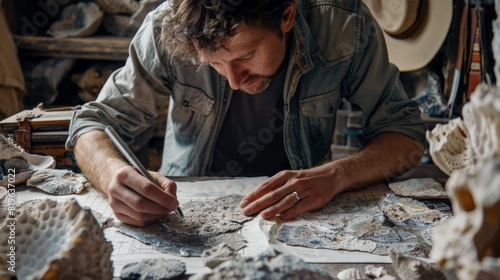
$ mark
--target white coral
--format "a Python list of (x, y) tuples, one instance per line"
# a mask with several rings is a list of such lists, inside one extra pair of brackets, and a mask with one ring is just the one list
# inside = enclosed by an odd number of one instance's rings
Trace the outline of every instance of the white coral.
[(480, 169), (483, 162), (491, 157), (500, 155), (500, 91), (497, 87), (492, 87), (481, 84), (476, 89), (468, 103), (463, 106), (462, 112), (463, 120), (458, 118), (451, 121), (445, 125), (438, 125), (431, 131), (427, 131), (427, 139), (429, 143), (429, 152), (435, 164), (444, 172), (449, 175), (456, 170), (462, 170), (471, 173), (475, 173)]
[[(106, 241), (102, 230), (94, 217), (88, 209), (82, 209), (75, 199), (62, 202), (47, 200), (41, 202), (37, 210), (31, 213), (25, 210), (20, 213), (15, 221), (15, 239), (15, 259), (17, 279), (112, 279), (112, 264), (110, 259), (112, 248), (110, 243)], [(7, 238), (1, 238), (0, 243), (0, 263), (8, 263), (3, 258), (7, 257), (13, 245), (8, 243)], [(13, 223), (12, 219), (7, 219), (0, 227), (1, 236), (11, 236), (10, 229), (6, 223)]]

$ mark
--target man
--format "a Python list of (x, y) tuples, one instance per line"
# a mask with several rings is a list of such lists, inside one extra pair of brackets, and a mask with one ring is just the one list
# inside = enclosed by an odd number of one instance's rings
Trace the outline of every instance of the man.
[[(405, 171), (420, 162), (424, 129), (416, 103), (408, 100), (399, 81), (397, 68), (389, 63), (383, 37), (367, 9), (360, 1), (273, 0), (173, 0), (162, 5), (148, 16), (131, 43), (130, 56), (125, 66), (110, 77), (96, 101), (88, 103), (73, 119), (67, 147), (74, 149), (79, 166), (93, 184), (109, 196), (110, 204), (116, 215), (123, 222), (141, 226), (165, 216), (178, 207), (175, 183), (163, 176), (188, 176), (217, 175), (244, 176), (267, 175), (272, 176), (244, 197), (240, 205), (247, 216), (259, 213), (266, 219), (279, 215), (286, 220), (323, 206), (341, 192), (369, 185)], [(162, 166), (159, 173), (151, 172), (162, 188), (157, 188), (125, 162), (102, 130), (112, 124), (124, 138), (135, 143), (144, 143), (148, 130), (159, 113), (160, 104), (168, 98), (170, 103)], [(366, 146), (354, 156), (324, 163), (332, 141), (337, 108), (343, 97), (363, 112), (363, 139)]]

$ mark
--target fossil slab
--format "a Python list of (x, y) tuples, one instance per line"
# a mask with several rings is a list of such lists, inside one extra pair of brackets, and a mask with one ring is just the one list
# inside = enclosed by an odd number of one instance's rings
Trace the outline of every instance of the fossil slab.
[(438, 227), (434, 232), (435, 244), (432, 249), (431, 254), (432, 258), (437, 260), (437, 264), (444, 269), (454, 269), (459, 279), (497, 279), (500, 274), (500, 184), (500, 158), (496, 157), (485, 162), (479, 172), (475, 174), (469, 174), (462, 171), (453, 172), (445, 185), (450, 193), (454, 216), (449, 222)]
[(442, 185), (438, 182), (431, 178), (416, 178), (398, 182), (394, 182), (387, 185), (396, 195), (408, 197), (419, 198), (448, 198), (447, 194)]
[(243, 224), (254, 218), (243, 215), (238, 203), (242, 199), (242, 195), (230, 195), (211, 200), (203, 201), (193, 201), (183, 204), (182, 207), (184, 214), (184, 219), (177, 215), (173, 214), (150, 225), (145, 227), (137, 227), (119, 223), (114, 226), (123, 233), (131, 236), (146, 244), (150, 244), (160, 252), (167, 253), (179, 256), (190, 257), (201, 256), (202, 252), (221, 243), (225, 243), (230, 247), (236, 250), (243, 248), (246, 243), (245, 238), (236, 232), (243, 227)]
[(49, 169), (43, 169), (35, 172), (27, 182), (27, 186), (35, 187), (49, 193), (57, 195), (77, 194), (82, 192), (84, 188), (90, 186), (85, 176), (81, 174), (75, 173), (71, 170)]
[[(30, 212), (22, 209), (17, 218), (15, 225), (16, 247), (15, 255), (17, 279), (112, 279), (112, 264), (110, 259), (112, 248), (110, 243), (106, 241), (102, 230), (95, 219), (89, 211), (81, 208), (74, 199), (63, 202), (48, 200), (42, 200), (34, 211)], [(2, 239), (0, 243), (0, 258), (2, 263), (6, 262), (4, 258), (9, 252), (11, 246), (6, 239)], [(11, 224), (11, 220), (7, 219), (1, 225), (0, 230), (3, 236), (9, 236), (10, 230), (6, 223)]]
[(327, 272), (317, 267), (307, 263), (295, 256), (287, 254), (282, 254), (270, 248), (262, 253), (252, 257), (236, 257), (226, 261), (217, 266), (211, 272), (202, 274), (197, 274), (189, 278), (194, 280), (215, 279), (251, 279), (274, 280), (297, 279), (314, 279), (320, 280), (333, 279)]
[(0, 134), (0, 170), (1, 168), (0, 177), (0, 186), (6, 187), (9, 185), (17, 185), (26, 182), (32, 175), (35, 171), (48, 168), (55, 168), (55, 161), (53, 157), (49, 156), (43, 156), (26, 153), (22, 148), (17, 145), (13, 139)]
[(96, 3), (92, 2), (85, 3), (83, 2), (79, 2), (76, 4), (66, 6), (62, 12), (60, 19), (52, 24), (47, 32), (50, 35), (56, 38), (81, 37), (84, 37), (92, 35), (97, 31), (101, 24), (104, 16), (104, 13)]
[(144, 260), (137, 262), (126, 264), (123, 268), (121, 272), (120, 279), (125, 280), (155, 280), (178, 279), (184, 275), (186, 271), (186, 264), (178, 260), (166, 259), (144, 259)]
[[(429, 227), (434, 225), (436, 221), (426, 223), (429, 215), (429, 219), (445, 219), (437, 213), (435, 218), (434, 213), (423, 204), (422, 210), (426, 209), (431, 211), (422, 217), (412, 212), (413, 216), (407, 215), (405, 221), (396, 223), (392, 221), (393, 217), (391, 216), (394, 211), (382, 209), (374, 201), (370, 202), (364, 198), (356, 198), (340, 195), (321, 209), (303, 214), (289, 223), (278, 223), (273, 226), (276, 233), (275, 238), (288, 245), (337, 250), (346, 250), (367, 252), (386, 256), (389, 249), (421, 257), (427, 256), (431, 245), (427, 243), (421, 234)], [(388, 208), (395, 207), (399, 210), (398, 199), (386, 199), (384, 205)]]
[(202, 256), (204, 262), (206, 266), (212, 269), (214, 268), (225, 261), (229, 260), (230, 259), (236, 258), (238, 255), (237, 251), (228, 246), (224, 243), (220, 244), (207, 250), (203, 251)]

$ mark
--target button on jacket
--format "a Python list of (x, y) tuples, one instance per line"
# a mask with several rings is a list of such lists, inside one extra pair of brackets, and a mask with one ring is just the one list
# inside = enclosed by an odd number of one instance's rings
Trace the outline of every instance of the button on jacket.
[[(283, 92), (284, 106), (283, 110), (284, 126), (283, 134), (286, 154), (293, 169), (307, 169), (319, 164), (329, 152), (335, 127), (337, 109), (344, 98), (363, 113), (362, 122), (364, 126), (362, 136), (364, 144), (383, 132), (398, 132), (423, 143), (425, 130), (416, 101), (409, 100), (400, 83), (398, 69), (388, 61), (388, 56), (383, 36), (367, 8), (360, 1), (346, 0), (305, 0), (297, 2), (297, 11), (292, 34), (292, 49), (288, 64)], [(213, 157), (215, 145), (226, 112), (231, 100), (232, 92), (227, 80), (208, 65), (187, 66), (159, 51), (159, 30), (154, 26), (159, 11), (168, 7), (168, 1), (149, 14), (133, 39), (130, 48), (130, 55), (124, 67), (114, 72), (103, 88), (97, 100), (86, 104), (74, 115), (66, 148), (72, 148), (79, 135), (91, 130), (104, 130), (106, 125), (113, 125), (128, 142), (138, 146), (144, 144), (152, 135), (151, 128), (163, 102), (170, 98), (162, 165), (160, 171), (163, 175), (178, 176), (200, 176), (208, 174)]]

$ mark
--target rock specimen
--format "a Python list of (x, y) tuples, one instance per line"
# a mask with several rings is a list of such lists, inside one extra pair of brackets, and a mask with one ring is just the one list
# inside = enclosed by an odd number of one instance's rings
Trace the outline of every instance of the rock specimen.
[(0, 172), (0, 186), (6, 187), (9, 185), (15, 185), (25, 183), (30, 178), (32, 174), (38, 170), (55, 167), (55, 161), (53, 157), (49, 156), (43, 156), (26, 153), (22, 148), (17, 145), (13, 139), (3, 136), (5, 135), (0, 134), (0, 168), (2, 172)]
[(178, 279), (185, 274), (186, 270), (186, 264), (178, 260), (166, 259), (145, 259), (139, 262), (131, 263), (124, 266), (121, 272), (120, 279), (125, 280), (157, 280)]
[(286, 254), (282, 254), (271, 248), (262, 253), (252, 257), (236, 257), (222, 263), (213, 269), (212, 272), (194, 275), (189, 279), (197, 280), (220, 279), (268, 279), (272, 280), (305, 279), (311, 279), (320, 280), (333, 279), (328, 273), (319, 268), (305, 262), (295, 256)]
[[(17, 279), (112, 279), (112, 264), (110, 259), (112, 248), (110, 243), (106, 241), (102, 230), (89, 210), (82, 209), (74, 199), (63, 202), (45, 200), (38, 204), (38, 209), (30, 213), (24, 210), (16, 215), (15, 229), (16, 251), (16, 267)], [(0, 244), (0, 261), (6, 264), (6, 257), (12, 244), (8, 244), (7, 239), (1, 239)], [(12, 223), (10, 218), (0, 225), (1, 236), (9, 236), (10, 230), (6, 223)]]
[(84, 37), (92, 35), (97, 31), (101, 24), (104, 16), (103, 12), (97, 4), (93, 2), (79, 2), (76, 4), (66, 6), (62, 12), (60, 19), (52, 24), (47, 32), (50, 35), (57, 38), (80, 37)]
[(243, 227), (243, 224), (254, 218), (243, 215), (239, 206), (239, 202), (243, 197), (240, 195), (229, 195), (214, 200), (200, 201), (192, 201), (181, 205), (185, 216), (182, 218), (177, 215), (173, 214), (150, 225), (145, 227), (136, 227), (120, 223), (115, 224), (116, 228), (123, 233), (133, 237), (146, 244), (150, 244), (156, 249), (161, 252), (186, 257), (197, 257), (201, 256), (202, 252), (223, 242), (236, 251), (246, 246), (246, 239), (236, 232)]
[(442, 185), (438, 182), (431, 178), (415, 178), (399, 182), (394, 182), (387, 185), (396, 195), (408, 197), (419, 198), (426, 198), (447, 197), (447, 194)]
[(35, 172), (27, 182), (27, 186), (35, 187), (49, 193), (57, 195), (76, 194), (81, 193), (84, 188), (90, 186), (86, 177), (81, 174), (77, 174), (70, 170), (52, 169), (43, 169)]
[(439, 266), (446, 269), (454, 269), (459, 279), (497, 279), (500, 274), (500, 166), (500, 158), (495, 158), (484, 163), (482, 169), (476, 174), (468, 174), (464, 172), (453, 172), (446, 184), (450, 197), (454, 214), (450, 221), (437, 228), (434, 234), (435, 243), (431, 253), (432, 259), (436, 259)]

